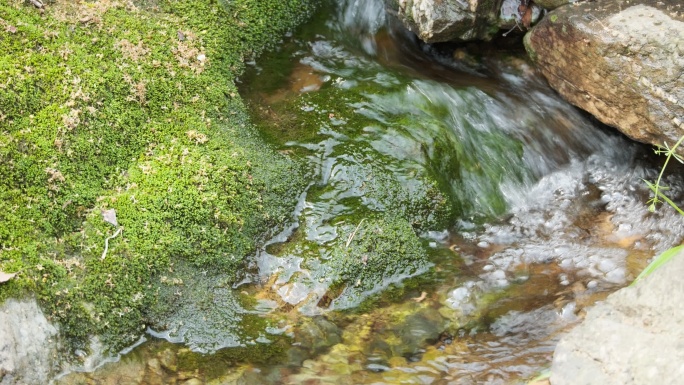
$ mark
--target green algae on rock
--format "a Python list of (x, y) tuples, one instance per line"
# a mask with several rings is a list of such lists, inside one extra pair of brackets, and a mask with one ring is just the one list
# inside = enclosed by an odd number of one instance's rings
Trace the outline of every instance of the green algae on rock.
[(398, 283), (405, 279), (425, 272), (432, 266), (422, 243), (406, 220), (385, 218), (361, 222), (357, 227), (343, 226), (339, 244), (330, 251), (329, 260), (324, 267), (313, 274), (315, 279), (317, 275), (330, 282), (330, 288), (318, 303), (319, 306), (335, 309), (349, 309), (358, 305), (370, 295), (374, 294), (394, 283)]
[[(139, 5), (128, 1), (69, 2), (59, 1), (47, 5), (41, 12), (22, 1), (0, 3), (0, 87), (0, 234), (0, 269), (20, 274), (1, 288), (0, 299), (35, 292), (50, 318), (59, 322), (62, 333), (83, 348), (89, 335), (103, 335), (108, 346), (116, 350), (138, 339), (146, 322), (146, 310), (158, 300), (151, 292), (153, 279), (158, 280), (178, 259), (200, 269), (211, 269), (233, 280), (236, 270), (258, 242), (288, 214), (297, 196), (282, 194), (286, 186), (295, 190), (303, 184), (298, 165), (263, 145), (253, 133), (232, 79), (242, 70), (242, 61), (273, 45), (283, 33), (309, 16), (315, 2), (306, 0), (272, 1), (156, 1)], [(111, 241), (105, 259), (101, 259), (105, 239), (117, 230), (101, 218), (101, 210), (115, 209), (123, 232)]]

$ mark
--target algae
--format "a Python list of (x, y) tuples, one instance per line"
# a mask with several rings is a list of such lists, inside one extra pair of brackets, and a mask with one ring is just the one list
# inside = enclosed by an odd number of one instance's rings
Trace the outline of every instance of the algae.
[[(211, 269), (231, 280), (258, 242), (279, 225), (294, 205), (296, 194), (286, 193), (303, 187), (299, 165), (269, 148), (254, 133), (233, 81), (243, 70), (243, 61), (274, 45), (282, 34), (310, 16), (316, 2), (305, 0), (271, 1), (162, 1), (140, 3), (107, 1), (83, 2), (55, 1), (40, 11), (20, 0), (0, 3), (0, 181), (0, 270), (20, 274), (0, 289), (0, 299), (31, 293), (37, 294), (48, 316), (61, 324), (61, 331), (75, 347), (85, 348), (88, 335), (102, 335), (110, 348), (117, 350), (140, 337), (149, 316), (145, 311), (160, 300), (153, 292), (154, 284), (178, 260), (198, 269)], [(100, 216), (104, 209), (115, 209), (122, 233), (110, 241), (107, 256), (101, 260), (105, 239), (117, 230)]]
[(420, 240), (416, 235), (408, 222), (399, 218), (382, 218), (378, 220), (368, 220), (360, 231), (353, 233), (343, 233), (341, 240), (346, 242), (332, 249), (329, 256), (329, 262), (321, 272), (315, 272), (331, 282), (331, 291), (340, 291), (340, 295), (330, 298), (330, 308), (346, 309), (355, 307), (370, 295), (386, 288), (391, 283), (397, 283), (407, 278), (424, 273), (432, 266)]
[[(310, 185), (303, 196), (297, 230), (277, 243), (269, 244), (258, 262), (281, 300), (307, 314), (319, 314), (328, 310), (357, 309), (362, 312), (387, 301), (386, 293), (404, 293), (404, 287), (420, 276), (431, 274), (431, 250), (423, 238), (428, 232), (442, 230), (452, 225), (455, 218), (482, 219), (503, 213), (507, 205), (499, 187), (504, 181), (522, 179), (524, 172), (501, 161), (501, 156), (522, 157), (522, 145), (492, 128), (498, 125), (481, 105), (492, 105), (490, 96), (474, 88), (456, 89), (428, 80), (414, 79), (402, 72), (388, 72), (367, 55), (329, 38), (337, 33), (327, 25), (321, 25), (308, 32), (314, 37), (305, 41), (294, 37), (246, 72), (241, 89), (256, 124), (266, 139), (281, 151), (308, 164)], [(286, 76), (272, 74), (290, 70)], [(454, 100), (463, 110), (453, 108)], [(262, 75), (271, 80), (262, 83)]]

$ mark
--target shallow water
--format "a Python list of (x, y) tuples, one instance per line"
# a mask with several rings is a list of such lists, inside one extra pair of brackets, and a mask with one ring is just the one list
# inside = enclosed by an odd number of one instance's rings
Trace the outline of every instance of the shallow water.
[[(421, 44), (383, 12), (382, 0), (341, 0), (322, 11), (315, 21), (284, 41), (279, 50), (257, 61), (242, 79), (242, 92), (264, 137), (284, 154), (302, 161), (311, 183), (305, 191), (293, 191), (301, 200), (288, 225), (255, 254), (252, 268), (238, 287), (213, 290), (225, 306), (235, 306), (233, 298), (250, 297), (252, 305), (240, 312), (266, 320), (254, 339), (226, 326), (218, 333), (224, 344), (172, 332), (150, 332), (149, 342), (94, 372), (66, 375), (62, 382), (112, 381), (131, 371), (131, 383), (177, 383), (344, 384), (505, 384), (527, 379), (548, 365), (559, 334), (582, 318), (584, 308), (631, 281), (652, 256), (682, 241), (682, 220), (671, 210), (647, 211), (648, 190), (641, 179), (655, 179), (659, 165), (648, 148), (629, 141), (563, 102), (532, 69), (520, 47), (504, 39), (493, 45), (431, 46)], [(421, 257), (384, 274), (382, 282), (359, 282), (339, 288), (330, 277), (337, 275), (336, 252), (354, 247), (399, 217), (421, 236)], [(681, 196), (683, 182), (674, 172), (667, 182), (675, 199)], [(198, 321), (194, 328), (218, 327), (216, 323)], [(373, 260), (354, 261), (370, 267)], [(259, 347), (250, 354), (238, 350)]]

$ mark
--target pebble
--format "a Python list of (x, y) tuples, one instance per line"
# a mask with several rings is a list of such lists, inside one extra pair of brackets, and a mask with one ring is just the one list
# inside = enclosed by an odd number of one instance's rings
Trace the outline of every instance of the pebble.
[(610, 272), (617, 268), (617, 266), (614, 261), (606, 259), (600, 261), (597, 267), (601, 272), (606, 273)]
[(625, 269), (623, 268), (617, 268), (613, 270), (606, 274), (606, 280), (612, 283), (620, 284), (625, 282)]
[(498, 280), (505, 280), (506, 278), (506, 273), (502, 270), (495, 270), (491, 275), (492, 278)]

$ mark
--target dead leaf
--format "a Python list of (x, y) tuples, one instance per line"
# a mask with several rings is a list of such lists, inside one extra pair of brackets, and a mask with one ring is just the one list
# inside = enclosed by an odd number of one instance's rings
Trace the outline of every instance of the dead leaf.
[(0, 271), (0, 283), (4, 283), (10, 280), (15, 277), (17, 273), (7, 273)]
[(118, 227), (118, 221), (117, 223), (116, 213), (114, 209), (110, 209), (108, 210), (102, 210), (102, 214), (104, 221)]
[(528, 7), (525, 12), (522, 18), (522, 23), (525, 28), (529, 29), (531, 25), (533, 13), (532, 7)]
[(518, 11), (519, 15), (521, 15), (521, 22), (523, 26), (527, 29), (529, 29), (531, 25), (533, 14), (533, 8), (534, 2), (531, 0), (521, 0), (521, 3), (519, 4)]
[(8, 25), (6, 28), (6, 31), (11, 33), (15, 33), (17, 32), (17, 28), (16, 27), (12, 25)]
[(411, 299), (414, 301), (418, 303), (423, 301), (427, 296), (427, 292), (423, 291), (419, 297), (413, 298)]

